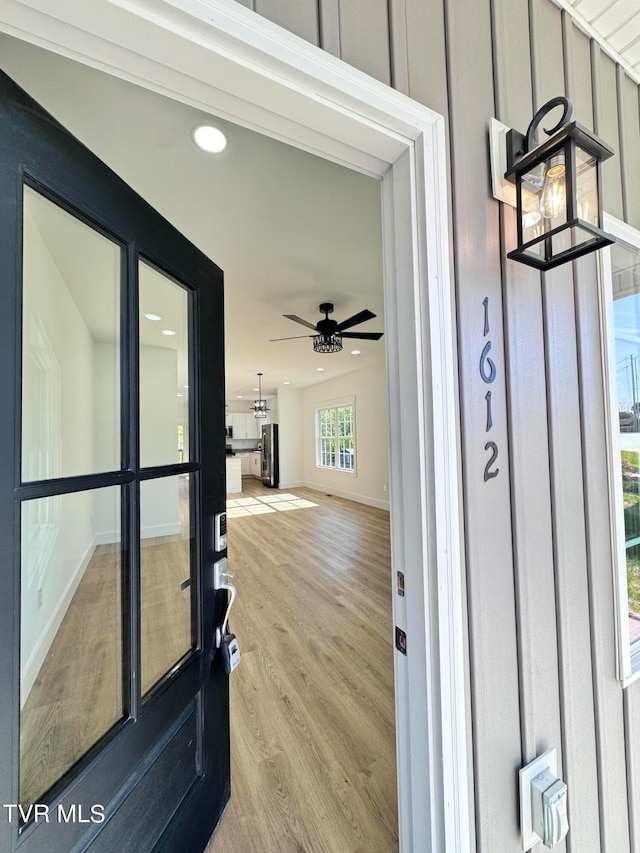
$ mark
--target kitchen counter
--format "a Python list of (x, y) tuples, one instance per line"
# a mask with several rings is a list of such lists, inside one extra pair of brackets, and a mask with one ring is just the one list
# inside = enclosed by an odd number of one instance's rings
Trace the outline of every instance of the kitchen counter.
[(227, 495), (241, 493), (242, 489), (241, 458), (227, 455), (226, 460), (226, 491)]

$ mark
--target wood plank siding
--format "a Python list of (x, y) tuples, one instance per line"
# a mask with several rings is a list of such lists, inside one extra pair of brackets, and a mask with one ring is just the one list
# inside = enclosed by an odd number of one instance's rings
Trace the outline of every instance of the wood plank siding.
[[(623, 691), (617, 676), (597, 263), (592, 255), (544, 275), (505, 259), (515, 242), (515, 211), (492, 199), (487, 138), (490, 117), (524, 131), (534, 111), (553, 95), (566, 94), (574, 103), (574, 117), (612, 145), (617, 155), (603, 165), (605, 210), (640, 229), (640, 103), (637, 83), (552, 0), (243, 0), (249, 7), (445, 116), (450, 150), (451, 221), (458, 329), (470, 682), (469, 706), (476, 848), (485, 853), (515, 853), (520, 849), (517, 768), (553, 746), (569, 789), (570, 836), (556, 849), (576, 853), (640, 851), (640, 682)], [(498, 476), (484, 482), (487, 461), (486, 390), (479, 373), (480, 355), (489, 338), (497, 376), (492, 384), (492, 439), (498, 447)], [(485, 297), (488, 301), (490, 336), (483, 329)]]

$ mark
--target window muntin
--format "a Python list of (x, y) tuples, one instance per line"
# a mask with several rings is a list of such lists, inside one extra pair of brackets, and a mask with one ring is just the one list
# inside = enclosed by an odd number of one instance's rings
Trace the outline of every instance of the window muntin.
[[(21, 483), (16, 490), (21, 542), (19, 798), (24, 805), (50, 799), (119, 728), (141, 697), (146, 701), (197, 649), (199, 608), (196, 588), (198, 464), (190, 453), (192, 424), (188, 394), (192, 382), (194, 303), (192, 292), (141, 260), (139, 264), (140, 315), (146, 310), (149, 324), (161, 324), (162, 339), (140, 331), (139, 359), (133, 359), (123, 309), (137, 283), (123, 273), (123, 247), (67, 208), (25, 184), (23, 222)], [(136, 623), (140, 622), (140, 678), (130, 663), (138, 659)], [(134, 448), (139, 445), (144, 473), (138, 500), (139, 466)], [(152, 466), (173, 466), (174, 477), (158, 475)], [(140, 596), (135, 595), (138, 552), (140, 557)], [(134, 389), (139, 391), (140, 408), (132, 406)]]
[(350, 402), (321, 407), (316, 410), (317, 467), (328, 468), (351, 473), (355, 473), (355, 430), (354, 403)]

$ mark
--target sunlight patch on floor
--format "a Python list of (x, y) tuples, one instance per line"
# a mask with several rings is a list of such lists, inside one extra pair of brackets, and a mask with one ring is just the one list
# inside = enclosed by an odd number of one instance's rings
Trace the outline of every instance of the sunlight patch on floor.
[(229, 499), (226, 503), (228, 518), (240, 517), (274, 512), (291, 510), (319, 506), (312, 502), (298, 497), (292, 494), (285, 493), (283, 494), (271, 495), (260, 497)]

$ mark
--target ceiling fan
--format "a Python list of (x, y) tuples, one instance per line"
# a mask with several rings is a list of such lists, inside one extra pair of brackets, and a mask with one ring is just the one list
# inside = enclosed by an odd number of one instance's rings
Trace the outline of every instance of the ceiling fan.
[(325, 318), (321, 320), (315, 325), (295, 315), (283, 315), (284, 317), (314, 330), (315, 334), (273, 339), (271, 341), (289, 340), (304, 337), (313, 338), (313, 348), (316, 352), (327, 353), (342, 351), (342, 338), (369, 340), (379, 340), (382, 336), (383, 332), (350, 332), (344, 331), (377, 316), (367, 308), (340, 323), (329, 318), (328, 314), (333, 313), (334, 307), (332, 303), (322, 303), (319, 307), (320, 312), (325, 314)]

